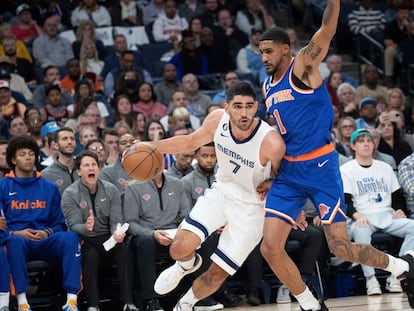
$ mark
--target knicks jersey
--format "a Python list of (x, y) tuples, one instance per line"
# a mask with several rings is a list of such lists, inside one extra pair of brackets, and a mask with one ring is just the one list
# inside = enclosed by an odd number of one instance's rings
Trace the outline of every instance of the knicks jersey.
[(298, 156), (306, 153), (331, 143), (331, 133), (334, 115), (331, 101), (324, 83), (319, 88), (303, 90), (299, 88), (292, 82), (294, 58), (293, 58), (283, 77), (278, 81), (272, 81), (270, 76), (264, 81), (262, 89), (268, 112), (274, 119), (278, 129), (286, 144), (286, 156)]
[(260, 149), (264, 138), (266, 134), (274, 129), (262, 120), (260, 120), (257, 126), (248, 138), (241, 140), (236, 139), (232, 134), (228, 114), (225, 113), (221, 119), (215, 133), (214, 138), (218, 168), (216, 182), (213, 186), (218, 190), (240, 201), (257, 204), (257, 203), (264, 204), (256, 197), (256, 187), (264, 180), (272, 177), (271, 164), (270, 160), (264, 167), (260, 161)]

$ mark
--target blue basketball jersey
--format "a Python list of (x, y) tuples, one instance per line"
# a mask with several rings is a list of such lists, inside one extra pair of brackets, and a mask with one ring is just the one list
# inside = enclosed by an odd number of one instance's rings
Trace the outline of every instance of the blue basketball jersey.
[(331, 132), (333, 124), (334, 115), (331, 101), (324, 82), (319, 88), (306, 90), (296, 87), (292, 80), (294, 59), (292, 57), (292, 61), (283, 77), (278, 81), (274, 81), (269, 77), (263, 82), (263, 94), (266, 99), (266, 104), (269, 114), (273, 116), (278, 129), (286, 144), (286, 156), (297, 156), (308, 153), (316, 149), (331, 143)]

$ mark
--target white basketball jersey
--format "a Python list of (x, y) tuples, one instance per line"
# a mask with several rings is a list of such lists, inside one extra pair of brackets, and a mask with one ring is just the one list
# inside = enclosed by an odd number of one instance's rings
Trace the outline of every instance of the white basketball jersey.
[(220, 121), (214, 136), (214, 140), (218, 165), (217, 178), (214, 187), (227, 195), (239, 200), (250, 203), (258, 203), (262, 204), (263, 202), (259, 200), (256, 194), (256, 187), (264, 180), (272, 177), (271, 164), (269, 160), (264, 167), (260, 161), (260, 149), (265, 135), (270, 131), (275, 130), (265, 122), (260, 120), (257, 126), (250, 136), (243, 140), (239, 140), (233, 137), (230, 126), (228, 114), (225, 113)]

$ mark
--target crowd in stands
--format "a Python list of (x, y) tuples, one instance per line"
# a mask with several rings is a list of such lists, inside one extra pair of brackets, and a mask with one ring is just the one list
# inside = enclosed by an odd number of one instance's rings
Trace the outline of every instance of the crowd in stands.
[[(254, 0), (237, 1), (215, 0), (80, 0), (76, 1), (54, 0), (22, 1), (2, 0), (0, 15), (0, 175), (13, 183), (24, 177), (39, 180), (57, 192), (51, 213), (58, 213), (59, 224), (30, 223), (24, 218), (17, 228), (13, 219), (8, 219), (7, 188), (0, 196), (0, 211), (6, 215), (7, 230), (0, 215), (0, 242), (3, 234), (27, 237), (27, 228), (40, 231), (39, 239), (46, 239), (66, 230), (78, 235), (71, 237), (72, 244), (82, 238), (82, 262), (76, 262), (69, 273), (77, 273), (82, 268), (85, 295), (89, 311), (99, 310), (99, 262), (109, 260), (116, 260), (123, 310), (132, 310), (159, 311), (163, 309), (153, 289), (157, 271), (155, 264), (158, 254), (168, 255), (169, 240), (165, 230), (176, 228), (198, 198), (214, 181), (216, 162), (213, 146), (205, 146), (193, 152), (164, 156), (165, 171), (159, 178), (142, 183), (134, 182), (122, 169), (121, 154), (136, 141), (152, 141), (176, 135), (185, 135), (199, 128), (207, 113), (224, 106), (227, 87), (241, 80), (249, 80), (261, 95), (260, 86), (266, 76), (259, 49), (260, 36), (267, 29), (279, 25), (274, 13), (278, 8), (278, 1)], [(362, 169), (354, 163), (360, 140), (373, 141), (372, 156), (386, 166), (387, 175), (383, 189), (388, 189), (384, 212), (391, 213), (393, 207), (400, 218), (406, 218), (410, 227), (414, 214), (414, 169), (413, 150), (414, 114), (407, 93), (400, 85), (402, 68), (414, 63), (414, 7), (411, 1), (395, 0), (375, 2), (370, 0), (342, 0), (348, 29), (337, 35), (355, 37), (363, 31), (384, 45), (384, 67), (380, 68), (376, 60), (364, 67), (362, 82), (343, 72), (341, 55), (332, 52), (325, 60), (327, 70), (324, 77), (336, 116), (332, 134), (341, 164), (350, 163), (342, 169), (347, 175), (345, 190), (352, 202), (354, 177), (352, 170)], [(257, 247), (246, 263), (247, 276), (243, 285), (246, 299), (229, 291), (226, 286), (216, 294), (198, 303), (194, 309), (200, 311), (234, 307), (247, 301), (251, 305), (261, 304), (259, 291), (263, 260)], [(304, 279), (316, 287), (314, 261), (318, 261), (322, 269), (326, 269), (329, 255), (317, 217), (310, 212), (306, 214), (312, 226), (303, 232), (292, 232), (292, 238), (303, 243), (303, 258), (312, 259), (298, 264)], [(295, 28), (318, 20), (318, 8), (327, 1), (299, 1), (294, 1), (294, 26), (288, 29), (293, 54), (299, 53), (302, 47)], [(122, 26), (129, 31), (142, 27), (150, 46), (164, 51), (158, 60), (141, 46), (129, 43), (131, 36), (115, 30)], [(12, 175), (25, 170), (17, 160), (18, 149), (30, 149), (37, 157), (33, 165), (41, 175)], [(347, 215), (356, 222), (367, 209), (374, 208), (377, 198), (370, 197), (370, 207), (353, 204)], [(381, 293), (372, 270), (363, 269), (369, 295)], [(30, 310), (24, 282), (16, 288), (19, 311)], [(63, 286), (68, 293), (67, 310), (76, 305), (76, 274), (68, 277), (75, 287)], [(213, 236), (200, 250), (206, 262), (214, 249), (217, 237)], [(142, 302), (133, 301), (134, 273), (139, 275)], [(359, 233), (350, 223), (350, 230), (355, 240), (366, 241), (375, 230)], [(279, 303), (291, 302), (287, 287), (280, 286), (277, 299)], [(117, 245), (107, 253), (101, 245), (112, 235)], [(47, 260), (29, 246), (24, 258)], [(258, 117), (270, 123), (264, 103), (260, 102)], [(6, 290), (0, 283), (0, 311), (6, 304)], [(389, 287), (395, 292), (402, 292), (396, 280), (390, 278)], [(118, 233), (117, 224), (129, 223), (127, 233)], [(23, 276), (12, 265), (11, 274), (22, 280)], [(48, 200), (33, 193), (28, 200)], [(355, 131), (367, 129), (363, 134), (354, 136)], [(109, 27), (110, 39), (103, 35)], [(46, 245), (45, 252), (56, 251)], [(357, 172), (363, 179), (365, 172)]]

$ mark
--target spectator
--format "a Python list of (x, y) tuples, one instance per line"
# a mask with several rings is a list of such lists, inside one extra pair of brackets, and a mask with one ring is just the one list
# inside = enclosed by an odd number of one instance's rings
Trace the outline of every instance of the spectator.
[[(174, 154), (175, 161), (165, 172), (166, 175), (181, 179), (182, 178), (192, 172), (194, 169), (192, 165), (192, 161), (194, 160), (195, 153), (196, 152), (192, 151), (190, 152), (186, 152)], [(171, 136), (175, 136), (173, 132)]]
[(79, 178), (79, 177), (74, 168), (74, 154), (76, 145), (74, 133), (72, 129), (65, 127), (63, 127), (54, 132), (55, 139), (54, 139), (56, 148), (59, 154), (53, 164), (41, 171), (43, 177), (55, 183), (58, 187), (61, 195), (65, 189), (70, 186), (73, 182)]
[(399, 7), (395, 13), (395, 18), (393, 22), (387, 23), (385, 28), (384, 35), (384, 44), (385, 48), (384, 53), (384, 71), (386, 83), (387, 87), (392, 87), (396, 84), (400, 69), (395, 63), (399, 43), (408, 38), (409, 33), (410, 17), (410, 10), (406, 7)]
[(116, 122), (113, 127), (117, 132), (119, 137), (120, 136), (121, 136), (128, 133), (131, 133), (132, 131), (127, 122), (122, 120), (117, 122)]
[(364, 72), (364, 83), (356, 88), (356, 101), (359, 102), (364, 98), (369, 97), (376, 99), (382, 97), (387, 98), (388, 91), (387, 87), (383, 86), (379, 84), (379, 75), (378, 68), (374, 65), (366, 65)]
[(17, 117), (12, 118), (9, 123), (9, 133), (8, 137), (12, 138), (15, 137), (23, 135), (25, 135), (28, 133), (28, 129), (26, 124), (23, 118), (19, 116), (15, 116)]
[(105, 46), (102, 41), (96, 38), (95, 23), (88, 19), (86, 20), (82, 20), (76, 30), (76, 40), (72, 43), (72, 47), (75, 58), (80, 59), (80, 55), (82, 43), (90, 40), (94, 43), (100, 60), (105, 60), (106, 54)]
[[(0, 80), (6, 80), (9, 82), (11, 90), (14, 92), (20, 93), (18, 95), (23, 96), (24, 102), (23, 100), (20, 102), (27, 104), (32, 103), (33, 95), (31, 91), (25, 81), (23, 77), (16, 73), (14, 73), (14, 67), (11, 63), (10, 57), (6, 56), (0, 56)], [(12, 94), (15, 96), (15, 93)]]
[(42, 126), (40, 133), (41, 140), (42, 146), (40, 150), (39, 161), (39, 171), (41, 171), (47, 167), (53, 164), (56, 159), (58, 155), (58, 151), (51, 146), (55, 144), (55, 136), (53, 133), (59, 129), (56, 122), (49, 122)]
[(57, 24), (57, 20), (53, 17), (49, 17), (45, 22), (44, 27), (45, 33), (41, 34), (34, 40), (33, 45), (33, 55), (36, 65), (44, 68), (50, 65), (61, 67), (65, 66), (68, 60), (74, 57), (72, 49), (69, 41), (64, 38), (59, 36)]
[(111, 128), (105, 128), (103, 132), (103, 140), (105, 149), (107, 156), (106, 165), (114, 163), (117, 159), (119, 154), (118, 144), (119, 140), (119, 137), (117, 132)]
[(387, 109), (390, 110), (397, 110), (404, 113), (406, 109), (405, 102), (406, 101), (405, 96), (402, 90), (398, 88), (391, 88), (393, 89), (389, 89), (387, 98), (386, 99), (387, 105)]
[(95, 73), (97, 77), (99, 77), (101, 73), (104, 66), (104, 62), (100, 60), (99, 59), (98, 50), (97, 52), (96, 47), (93, 41), (89, 40), (84, 40), (81, 47), (80, 59), (80, 63), (81, 71), (84, 72), (91, 72)]
[(342, 84), (343, 80), (341, 73), (337, 72), (331, 72), (327, 79), (326, 84), (329, 95), (332, 103), (335, 107), (339, 107), (340, 103), (339, 99), (337, 95), (337, 90), (340, 84)]
[(218, 25), (213, 29), (214, 37), (217, 42), (224, 43), (224, 46), (231, 56), (232, 59), (236, 59), (238, 51), (249, 43), (248, 36), (243, 32), (235, 25), (233, 23), (233, 18), (230, 12), (226, 9), (221, 9), (218, 14)]
[[(404, 239), (399, 254), (405, 253), (412, 245), (414, 237), (414, 222), (405, 217), (403, 200), (397, 178), (389, 165), (373, 158), (375, 147), (374, 141), (370, 132), (363, 128), (352, 133), (351, 144), (355, 154), (355, 159), (341, 166), (341, 174), (344, 186), (345, 200), (348, 207), (347, 214), (352, 220), (350, 228), (350, 234), (356, 243), (370, 244), (372, 234), (378, 231), (386, 232)], [(367, 295), (381, 294), (381, 290), (375, 275), (375, 269), (362, 265), (363, 272), (366, 279)], [(387, 280), (386, 289), (391, 292), (402, 292), (400, 281), (392, 274)]]
[(89, 140), (85, 146), (85, 150), (89, 151), (93, 153), (97, 156), (98, 160), (99, 168), (100, 171), (106, 164), (107, 154), (103, 141), (100, 139), (92, 139), (94, 140)]
[(386, 21), (384, 13), (380, 10), (374, 9), (372, 5), (374, 1), (370, 0), (361, 0), (358, 8), (353, 10), (348, 16), (348, 24), (351, 32), (355, 35), (359, 35), (360, 33), (364, 33), (371, 36), (378, 42), (382, 45), (383, 39), (383, 32), (385, 28)]
[(27, 108), (24, 114), (24, 120), (27, 126), (27, 132), (31, 137), (35, 139), (39, 146), (41, 148), (42, 144), (40, 132), (43, 124), (41, 120), (41, 115), (39, 110), (35, 107), (32, 106)]
[(190, 21), (188, 31), (192, 34), (195, 39), (195, 43), (196, 47), (199, 47), (201, 43), (200, 38), (200, 33), (202, 28), (202, 24), (201, 20), (199, 16), (194, 16)]
[[(16, 40), (16, 56), (21, 58), (25, 58), (26, 59), (31, 63), (33, 62), (31, 55), (23, 41), (16, 39), (12, 31), (12, 26), (10, 23), (4, 22), (0, 25), (0, 39), (2, 40), (6, 38), (12, 38)], [(0, 56), (5, 54), (4, 48), (2, 44), (0, 44)]]
[(413, 179), (414, 173), (414, 152), (400, 162), (398, 169), (398, 179), (401, 186), (404, 192), (406, 201), (406, 208), (408, 215), (409, 219), (414, 219), (414, 177)]
[(88, 127), (81, 128), (83, 129), (79, 131), (79, 141), (81, 146), (82, 144), (82, 147), (86, 146), (87, 143), (91, 140), (97, 139), (96, 133), (95, 132), (93, 128)]
[(338, 72), (341, 74), (343, 81), (348, 83), (352, 85), (355, 89), (359, 84), (357, 80), (351, 76), (344, 73), (343, 74), (342, 67), (342, 58), (340, 55), (334, 54), (330, 54), (326, 59), (326, 64), (328, 69), (330, 73), (334, 72)]
[(377, 160), (382, 161), (390, 165), (395, 173), (397, 174), (397, 166), (395, 160), (391, 155), (378, 151), (379, 141), (380, 143), (381, 136), (378, 129), (373, 128), (367, 128), (367, 129), (371, 134), (374, 140), (375, 148), (374, 154), (374, 158)]
[(207, 27), (203, 27), (200, 34), (201, 45), (197, 48), (207, 57), (207, 67), (209, 73), (222, 73), (235, 68), (235, 59), (231, 58), (230, 54), (223, 45), (222, 43), (215, 40), (213, 30)]
[(154, 91), (156, 95), (159, 102), (168, 107), (169, 104), (172, 98), (172, 94), (179, 88), (180, 84), (177, 79), (177, 70), (174, 64), (168, 63), (164, 65), (163, 76), (163, 80), (154, 85)]
[(16, 15), (18, 18), (18, 23), (12, 27), (13, 33), (17, 40), (20, 40), (25, 43), (26, 46), (32, 46), (33, 40), (44, 32), (42, 30), (38, 25), (36, 21), (32, 18), (30, 5), (24, 3), (19, 5), (16, 9)]
[(250, 35), (249, 34), (250, 43), (246, 46), (244, 48), (240, 49), (237, 55), (237, 68), (239, 72), (244, 73), (250, 73), (257, 79), (258, 74), (260, 70), (264, 67), (259, 49), (260, 38), (263, 32), (261, 29), (252, 29)]
[(208, 64), (206, 56), (200, 50), (196, 49), (195, 38), (189, 31), (183, 31), (182, 34), (181, 46), (181, 50), (174, 55), (169, 62), (175, 65), (177, 73), (177, 78), (180, 82), (183, 78), (183, 76), (189, 73), (192, 73), (196, 75), (203, 75), (208, 74)]
[(9, 82), (4, 80), (0, 80), (0, 102), (2, 118), (0, 121), (0, 135), (5, 138), (9, 138), (8, 130), (10, 122), (13, 118), (18, 116), (24, 119), (24, 113), (26, 109), (26, 106), (20, 103), (16, 102), (14, 98), (11, 96), (11, 92)]
[(223, 75), (223, 79), (224, 89), (215, 95), (212, 101), (214, 105), (215, 104), (218, 105), (223, 106), (224, 104), (227, 100), (227, 91), (230, 86), (240, 81), (240, 79), (236, 71), (228, 71)]
[(297, 37), (297, 34), (294, 28), (286, 28), (286, 31), (289, 36), (290, 40), (290, 49), (292, 56), (296, 56), (296, 55), (302, 47), (299, 45), (299, 41)]
[(161, 42), (165, 41), (172, 42), (177, 49), (179, 44), (182, 38), (181, 35), (182, 31), (188, 29), (188, 23), (185, 18), (180, 17), (177, 11), (176, 4), (174, 0), (166, 0), (164, 6), (164, 12), (158, 15), (154, 22), (153, 27), (153, 35), (156, 42)]
[(134, 0), (122, 0), (112, 8), (110, 12), (113, 26), (124, 26), (131, 27), (143, 25), (143, 15), (142, 11), (139, 7)]
[[(63, 286), (67, 293), (67, 302), (63, 307), (63, 311), (77, 311), (77, 293), (81, 288), (81, 264), (80, 241), (76, 234), (66, 231), (65, 220), (60, 205), (60, 194), (56, 186), (34, 171), (39, 154), (39, 148), (35, 140), (28, 136), (19, 136), (10, 141), (7, 150), (7, 163), (13, 170), (8, 176), (0, 181), (0, 186), (2, 190), (1, 207), (7, 220), (6, 239), (7, 254), (17, 298), (19, 310), (30, 310), (26, 294), (29, 288), (29, 282), (27, 275), (26, 260), (39, 260), (50, 261), (58, 259), (62, 261), (63, 279)], [(38, 209), (28, 208), (16, 209), (12, 207), (14, 203), (20, 206), (36, 206)], [(13, 197), (5, 195), (9, 192), (5, 189), (14, 189), (17, 194)]]
[(409, 37), (403, 40), (399, 43), (399, 50), (401, 66), (406, 69), (408, 65), (414, 63), (414, 20), (412, 20), (409, 25)]
[(356, 120), (357, 125), (357, 129), (366, 128), (374, 128), (376, 124), (377, 116), (377, 111), (376, 106), (378, 101), (373, 98), (367, 97), (362, 99), (359, 103), (358, 108), (360, 117)]
[[(98, 268), (104, 260), (116, 263), (118, 280), (120, 285), (120, 296), (124, 306), (123, 310), (138, 311), (133, 302), (132, 290), (133, 286), (133, 270), (132, 263), (125, 238), (126, 234), (117, 231), (117, 224), (124, 224), (121, 199), (116, 187), (108, 182), (98, 179), (100, 170), (97, 155), (89, 151), (82, 151), (75, 160), (75, 168), (80, 178), (64, 191), (62, 198), (62, 209), (68, 224), (69, 230), (77, 233), (83, 241), (82, 250), (82, 267), (83, 281), (89, 311), (99, 311)], [(103, 243), (111, 237), (116, 241), (114, 248), (105, 251)]]
[(144, 133), (144, 137), (143, 141), (156, 141), (162, 139), (166, 137), (166, 133), (164, 128), (160, 122), (161, 121), (155, 120), (148, 120), (145, 127)]
[(357, 128), (357, 126), (355, 120), (350, 116), (344, 116), (346, 117), (342, 117), (338, 120), (337, 129), (338, 136), (337, 138), (338, 140), (336, 144), (336, 150), (341, 154), (347, 157), (352, 157), (352, 152), (350, 140), (352, 134)]
[(356, 101), (356, 91), (354, 87), (349, 83), (347, 82), (343, 82), (338, 86), (337, 91), (337, 96), (339, 100), (339, 107), (340, 116), (350, 116), (354, 118), (355, 119), (359, 117), (358, 104)]
[(203, 1), (197, 0), (186, 0), (178, 6), (179, 15), (187, 20), (189, 24), (193, 17), (199, 16), (204, 13), (205, 9)]
[(114, 98), (113, 103), (113, 107), (115, 111), (115, 121), (126, 120), (128, 116), (132, 111), (132, 104), (128, 96), (126, 95), (121, 94)]
[(167, 236), (167, 229), (176, 229), (180, 223), (190, 210), (189, 202), (182, 193), (182, 185), (181, 181), (164, 174), (156, 176), (153, 180), (142, 182), (132, 181), (125, 190), (124, 209), (125, 220), (129, 225), (128, 234), (132, 236), (130, 246), (136, 257), (136, 266), (140, 281), (144, 307), (146, 311), (163, 311), (161, 307), (154, 291), (154, 286), (156, 275), (155, 258), (156, 254), (163, 254), (168, 256), (168, 247), (173, 239)]
[(273, 19), (265, 7), (261, 4), (260, 0), (246, 0), (245, 9), (237, 11), (235, 23), (239, 29), (245, 33), (249, 37), (252, 33), (252, 29), (262, 29), (266, 30), (270, 28), (275, 26)]
[(112, 22), (111, 17), (108, 11), (105, 7), (98, 4), (96, 0), (80, 0), (78, 6), (72, 11), (71, 16), (71, 23), (74, 28), (78, 27), (83, 20), (92, 20), (96, 27), (107, 26), (111, 26)]
[(146, 25), (152, 25), (160, 13), (164, 12), (164, 0), (152, 0), (149, 4), (142, 9), (143, 20), (143, 24)]
[(99, 178), (109, 182), (116, 186), (119, 192), (120, 193), (124, 192), (132, 178), (128, 176), (125, 171), (121, 162), (121, 159), (124, 152), (126, 150), (133, 145), (136, 140), (130, 133), (126, 133), (120, 136), (119, 135), (118, 146), (118, 156), (115, 162), (111, 164), (104, 167), (101, 171)]
[(146, 124), (146, 118), (144, 114), (140, 112), (132, 111), (128, 116), (126, 120), (126, 121), (130, 128), (130, 132), (134, 138), (138, 141), (143, 141), (144, 139), (144, 135)]
[[(37, 84), (38, 78), (35, 72), (31, 62), (25, 58), (17, 56), (17, 41), (13, 37), (9, 38), (2, 38), (2, 44), (4, 51), (5, 56), (9, 58), (11, 66), (13, 68), (12, 72), (19, 75), (23, 77), (26, 83), (30, 85)], [(0, 58), (4, 59), (1, 56)]]
[(146, 82), (141, 84), (138, 88), (138, 95), (139, 97), (137, 102), (133, 103), (132, 107), (134, 111), (142, 112), (147, 119), (153, 119), (158, 120), (167, 114), (167, 107), (164, 105), (156, 101), (156, 96), (152, 84)]
[[(82, 74), (79, 59), (73, 58), (66, 63), (66, 71), (67, 73), (60, 82), (61, 87), (69, 93), (74, 96), (75, 101), (76, 103), (76, 84), (81, 80), (86, 78), (86, 73)], [(94, 90), (97, 94), (101, 89), (101, 85), (98, 83), (93, 83), (94, 87)], [(91, 94), (87, 96), (93, 96)], [(87, 82), (86, 80), (83, 81)]]
[(205, 6), (204, 11), (199, 17), (200, 17), (202, 24), (203, 27), (207, 27), (211, 29), (218, 24), (218, 13), (219, 9), (218, 2), (217, 0), (206, 0), (204, 6)]
[(199, 85), (197, 77), (194, 74), (190, 73), (184, 76), (183, 79), (182, 88), (185, 94), (187, 101), (187, 105), (186, 107), (190, 114), (200, 119), (200, 122), (202, 122), (207, 112), (207, 108), (212, 105), (211, 98), (207, 95), (201, 93), (199, 89)]
[(46, 93), (48, 104), (43, 108), (41, 110), (42, 120), (44, 124), (51, 121), (55, 121), (58, 125), (58, 126), (63, 127), (65, 124), (72, 116), (68, 109), (63, 105), (62, 98), (62, 94), (61, 89), (59, 85), (52, 85), (46, 89)]

